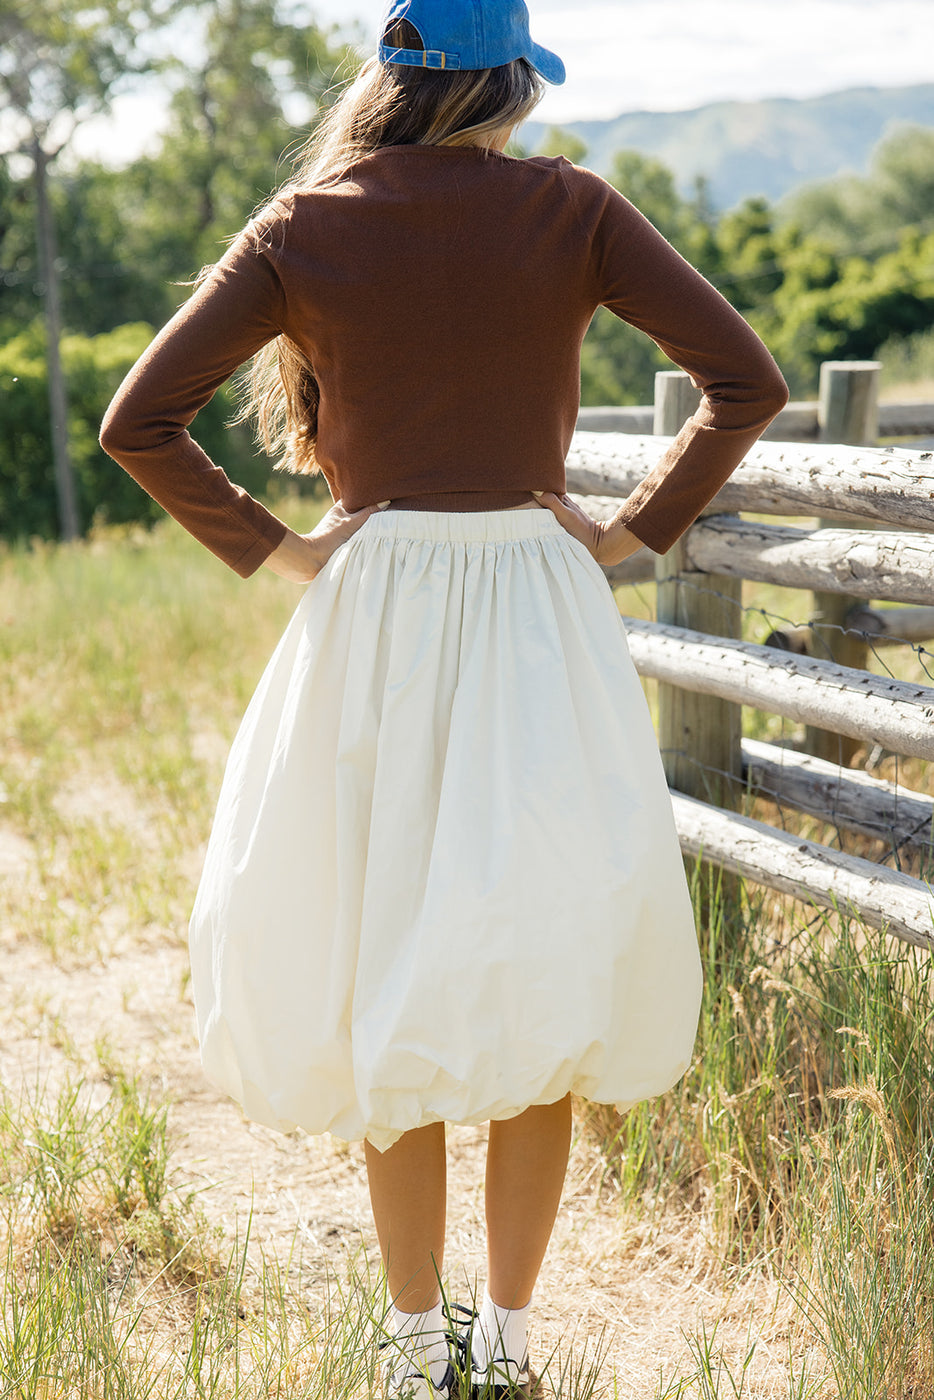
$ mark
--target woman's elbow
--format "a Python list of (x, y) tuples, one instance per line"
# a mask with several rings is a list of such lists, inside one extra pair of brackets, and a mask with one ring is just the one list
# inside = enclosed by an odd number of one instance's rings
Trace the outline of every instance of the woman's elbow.
[(126, 428), (118, 406), (112, 401), (102, 419), (99, 434), (99, 442), (101, 447), (107, 454), (116, 459), (124, 448), (126, 444)]
[(117, 461), (122, 461), (127, 455), (151, 445), (150, 427), (126, 396), (117, 395), (105, 412), (99, 431), (99, 443), (103, 450)]
[(765, 403), (770, 419), (774, 418), (787, 404), (789, 400), (789, 392), (787, 384), (777, 365), (772, 361), (771, 369), (766, 381), (765, 390)]
[(753, 372), (748, 374), (741, 398), (745, 403), (744, 415), (749, 418), (748, 426), (761, 433), (787, 404), (789, 397), (788, 387), (782, 374), (775, 362), (769, 354), (757, 363)]

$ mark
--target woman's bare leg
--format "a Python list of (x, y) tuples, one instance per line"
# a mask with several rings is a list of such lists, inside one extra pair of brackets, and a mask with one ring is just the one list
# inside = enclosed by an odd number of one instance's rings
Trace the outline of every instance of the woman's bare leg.
[(529, 1303), (554, 1225), (566, 1173), (571, 1137), (571, 1114), (570, 1095), (555, 1104), (531, 1107), (513, 1119), (490, 1122), (486, 1175), (486, 1211), (489, 1267), (487, 1289), (494, 1303), (503, 1308), (522, 1308)]
[[(486, 1176), (486, 1206), (489, 1263), (488, 1290), (494, 1302), (506, 1308), (524, 1307), (529, 1302), (551, 1234), (565, 1179), (571, 1132), (570, 1096), (553, 1105), (533, 1106), (513, 1119), (490, 1123)], [(437, 1303), (440, 1293), (438, 1281), (443, 1262), (446, 1198), (446, 1167), (443, 1123), (408, 1132), (383, 1154), (365, 1143), (371, 1202), (390, 1293), (396, 1306), (406, 1312), (426, 1311)]]
[(440, 1295), (439, 1278), (443, 1262), (446, 1209), (446, 1164), (444, 1123), (438, 1123), (407, 1132), (383, 1154), (365, 1142), (368, 1181), (372, 1208), (390, 1295), (396, 1307), (406, 1313), (423, 1313), (437, 1305)]

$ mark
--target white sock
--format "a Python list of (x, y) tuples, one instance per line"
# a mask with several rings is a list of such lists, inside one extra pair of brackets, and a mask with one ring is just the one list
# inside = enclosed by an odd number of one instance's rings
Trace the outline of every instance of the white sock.
[(427, 1372), (434, 1385), (441, 1385), (448, 1363), (448, 1348), (445, 1318), (440, 1300), (435, 1307), (425, 1312), (407, 1313), (393, 1307), (391, 1313), (392, 1344), (387, 1348), (390, 1358), (390, 1369), (394, 1379), (400, 1379), (409, 1371)]
[(496, 1305), (485, 1288), (478, 1322), (472, 1345), (472, 1357), (474, 1365), (479, 1369), (485, 1369), (492, 1360), (509, 1360), (521, 1366), (527, 1355), (527, 1323), (530, 1303), (521, 1308), (503, 1308)]

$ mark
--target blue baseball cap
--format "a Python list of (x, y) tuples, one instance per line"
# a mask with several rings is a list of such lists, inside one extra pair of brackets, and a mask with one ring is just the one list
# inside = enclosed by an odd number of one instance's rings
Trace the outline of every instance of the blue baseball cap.
[(447, 70), (477, 70), (502, 66), (520, 58), (527, 59), (540, 75), (553, 84), (563, 84), (566, 76), (564, 63), (557, 55), (533, 42), (529, 30), (529, 14), (524, 0), (392, 0), (383, 22), (381, 34), (392, 21), (404, 19), (413, 25), (422, 39), (424, 49), (396, 49), (381, 43), (378, 50), (380, 62)]

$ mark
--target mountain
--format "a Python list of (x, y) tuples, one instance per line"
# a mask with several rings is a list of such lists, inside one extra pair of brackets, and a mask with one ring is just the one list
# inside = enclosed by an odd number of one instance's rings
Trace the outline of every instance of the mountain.
[[(831, 177), (844, 171), (865, 173), (873, 146), (895, 125), (905, 123), (934, 127), (934, 87), (934, 83), (894, 88), (855, 88), (809, 99), (774, 98), (755, 102), (723, 101), (679, 112), (630, 112), (608, 120), (565, 123), (561, 128), (577, 135), (587, 146), (586, 165), (606, 175), (616, 151), (629, 148), (659, 159), (674, 172), (680, 192), (688, 194), (697, 175), (708, 178), (712, 201), (717, 208), (730, 208), (747, 196), (762, 195), (774, 201), (802, 183)], [(525, 122), (518, 140), (529, 152), (538, 149), (549, 129), (544, 123)]]

